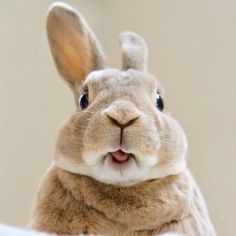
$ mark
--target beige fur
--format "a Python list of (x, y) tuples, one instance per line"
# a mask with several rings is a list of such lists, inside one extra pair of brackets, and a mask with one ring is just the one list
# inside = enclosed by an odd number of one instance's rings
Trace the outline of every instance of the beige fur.
[[(215, 236), (214, 229), (209, 219), (204, 201), (191, 175), (187, 169), (185, 159), (187, 148), (187, 144), (184, 132), (178, 123), (168, 113), (158, 110), (155, 104), (156, 92), (161, 90), (160, 86), (155, 77), (147, 72), (147, 57), (148, 51), (145, 41), (135, 33), (126, 32), (121, 35), (121, 43), (123, 59), (122, 70), (108, 68), (104, 54), (94, 35), (81, 15), (70, 7), (61, 3), (53, 5), (50, 9), (47, 20), (48, 38), (56, 65), (63, 78), (68, 82), (74, 93), (78, 110), (71, 117), (62, 128), (57, 139), (52, 167), (45, 176), (35, 200), (30, 222), (31, 228), (41, 231), (52, 232), (63, 235), (90, 233), (105, 235), (159, 235), (159, 233), (173, 232), (181, 234), (201, 236)], [(133, 155), (127, 168), (120, 167), (116, 169), (110, 164), (108, 154), (120, 149)], [(79, 96), (84, 93), (88, 93), (89, 105), (86, 109), (82, 110), (79, 105)], [(122, 133), (118, 123), (124, 127)]]

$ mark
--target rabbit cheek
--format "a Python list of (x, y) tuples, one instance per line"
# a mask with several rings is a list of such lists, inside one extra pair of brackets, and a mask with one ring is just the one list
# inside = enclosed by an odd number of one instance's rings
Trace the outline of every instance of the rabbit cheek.
[(187, 149), (187, 143), (186, 138), (184, 132), (179, 124), (170, 116), (165, 116), (167, 117), (163, 117), (163, 126), (161, 127), (161, 131), (160, 142), (161, 144), (158, 156), (159, 156), (159, 160), (157, 164), (152, 169), (149, 175), (149, 178), (162, 178), (169, 175), (174, 175), (180, 173), (186, 166), (185, 156)]
[(174, 120), (174, 119), (170, 117), (166, 117), (165, 122), (166, 120), (165, 128), (163, 133), (162, 142), (162, 148), (163, 156), (165, 156), (165, 160), (169, 162), (174, 161), (185, 159), (185, 157), (187, 149), (187, 141), (184, 132), (178, 122)]
[(69, 120), (61, 129), (58, 136), (55, 148), (53, 157), (55, 165), (61, 168), (70, 172), (75, 173), (87, 175), (89, 173), (88, 168), (84, 162), (82, 158), (82, 152), (83, 148), (82, 135), (84, 131), (84, 127), (86, 126), (86, 120), (81, 114), (75, 113)]
[(126, 130), (124, 130), (124, 141), (129, 148), (131, 148), (132, 152), (137, 152), (143, 154), (144, 156), (148, 155), (149, 156), (156, 156), (159, 150), (160, 146), (160, 135), (158, 131), (154, 122), (143, 115), (139, 119), (139, 120), (136, 125)]
[(110, 126), (107, 125), (107, 121), (101, 117), (96, 119), (91, 120), (86, 129), (83, 136), (84, 149), (88, 151), (99, 152), (103, 149), (111, 149), (119, 138), (119, 135), (118, 128)]

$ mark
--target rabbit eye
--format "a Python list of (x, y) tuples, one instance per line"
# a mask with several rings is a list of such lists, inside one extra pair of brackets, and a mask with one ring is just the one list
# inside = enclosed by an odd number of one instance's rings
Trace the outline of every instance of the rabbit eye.
[(161, 111), (163, 111), (164, 107), (164, 103), (162, 98), (159, 92), (157, 92), (156, 95), (156, 107)]
[(88, 93), (85, 93), (81, 95), (79, 100), (79, 104), (82, 110), (86, 109), (87, 108), (89, 104), (88, 97)]

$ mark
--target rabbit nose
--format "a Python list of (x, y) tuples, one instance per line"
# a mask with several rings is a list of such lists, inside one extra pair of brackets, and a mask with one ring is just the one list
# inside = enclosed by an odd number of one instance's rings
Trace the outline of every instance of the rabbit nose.
[(110, 115), (108, 113), (107, 116), (113, 124), (121, 128), (122, 129), (123, 129), (133, 124), (139, 117), (140, 116), (131, 119), (125, 123), (122, 123)]
[(118, 100), (113, 102), (112, 102), (109, 107), (104, 110), (103, 113), (108, 119), (108, 121), (109, 121), (116, 126), (121, 128), (121, 130), (122, 130), (127, 127), (130, 126), (139, 119), (142, 115), (142, 114), (135, 105), (135, 104), (129, 101), (123, 100)]

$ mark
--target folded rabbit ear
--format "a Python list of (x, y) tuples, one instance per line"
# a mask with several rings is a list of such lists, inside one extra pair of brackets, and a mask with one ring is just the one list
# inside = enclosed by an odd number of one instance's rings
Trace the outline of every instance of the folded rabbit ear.
[(132, 68), (141, 71), (146, 72), (147, 70), (147, 63), (148, 49), (145, 41), (142, 37), (135, 33), (126, 31), (128, 32), (123, 32), (120, 37), (120, 42), (122, 50), (122, 66), (123, 70), (126, 70)]
[(53, 57), (56, 65), (59, 72), (65, 80), (69, 83), (72, 88), (76, 85), (80, 84), (86, 77), (87, 74), (93, 70), (101, 69), (106, 66), (106, 60), (103, 52), (98, 41), (80, 13), (71, 7), (63, 3), (55, 3), (50, 7), (47, 18), (47, 33), (50, 46)]

